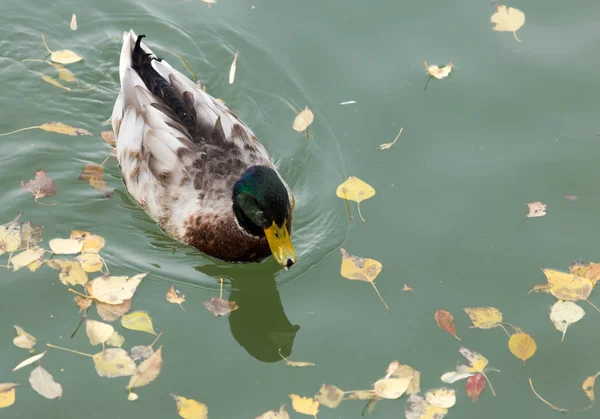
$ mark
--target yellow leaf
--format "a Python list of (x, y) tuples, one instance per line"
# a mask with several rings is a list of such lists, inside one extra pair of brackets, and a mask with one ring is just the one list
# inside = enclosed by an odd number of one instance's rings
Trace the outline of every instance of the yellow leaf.
[(292, 406), (295, 411), (302, 414), (315, 416), (315, 419), (319, 409), (319, 402), (308, 397), (302, 397), (298, 395), (294, 394), (290, 394), (289, 396), (292, 402)]
[(314, 120), (314, 115), (312, 111), (306, 106), (305, 109), (300, 112), (296, 117), (293, 123), (293, 127), (292, 127), (295, 131), (300, 132), (304, 131), (311, 125)]
[(236, 70), (236, 64), (238, 56), (238, 52), (236, 52), (230, 68), (229, 77), (229, 84), (233, 84), (234, 82)]
[(52, 52), (50, 57), (52, 61), (57, 63), (64, 64), (70, 64), (78, 62), (84, 59), (74, 52), (70, 50), (65, 49), (63, 50), (58, 50)]
[(408, 365), (400, 365), (397, 360), (394, 362), (397, 363), (397, 367), (390, 372), (390, 366), (388, 369), (388, 373), (386, 374), (386, 378), (398, 378), (402, 379), (406, 378), (410, 379), (410, 383), (405, 392), (410, 395), (412, 394), (416, 394), (420, 392), (420, 372), (416, 370)]
[(521, 42), (516, 35), (516, 31), (524, 25), (526, 20), (525, 15), (522, 11), (511, 7), (507, 7), (503, 5), (499, 5), (495, 13), (490, 17), (490, 22), (495, 24), (492, 30), (499, 31), (503, 31), (512, 32), (516, 41)]
[(396, 399), (402, 396), (405, 392), (409, 385), (412, 380), (412, 375), (411, 377), (399, 378), (390, 378), (378, 380), (374, 385), (374, 390), (377, 395), (378, 396), (385, 399)]
[(108, 185), (102, 178), (104, 171), (103, 166), (95, 163), (85, 165), (79, 177), (80, 180), (87, 180), (92, 187), (100, 192), (104, 198), (110, 198), (112, 195), (112, 189)]
[(14, 252), (31, 248), (35, 248), (42, 239), (43, 233), (43, 225), (33, 225), (30, 221), (22, 222), (18, 221), (21, 215), (20, 213), (14, 220), (0, 226), (0, 254), (8, 252)]
[(96, 345), (105, 343), (113, 334), (115, 332), (114, 327), (110, 325), (105, 323), (94, 320), (86, 319), (86, 333), (90, 341), (90, 345)]
[(131, 359), (126, 351), (120, 348), (108, 348), (101, 352), (92, 356), (95, 368), (99, 376), (103, 377), (112, 378), (126, 376), (131, 376), (136, 373), (137, 369), (135, 362)]
[(82, 248), (82, 243), (79, 241), (71, 239), (66, 239), (59, 238), (50, 240), (49, 245), (52, 251), (56, 254), (76, 254), (81, 252)]
[(63, 123), (57, 122), (50, 122), (40, 125), (42, 126), (37, 127), (48, 132), (54, 132), (67, 135), (74, 136), (80, 136), (82, 135), (93, 136), (94, 134), (87, 130), (82, 128), (77, 128)]
[(348, 394), (346, 398), (348, 400), (372, 400), (377, 399), (379, 398), (375, 392), (374, 390), (356, 390), (358, 391), (353, 391)]
[(14, 327), (16, 330), (17, 336), (13, 340), (14, 345), (21, 348), (27, 349), (31, 349), (35, 346), (36, 342), (36, 338), (22, 329), (20, 326), (15, 325)]
[(167, 293), (166, 296), (167, 301), (174, 304), (178, 304), (181, 308), (181, 309), (185, 311), (183, 307), (182, 308), (182, 303), (185, 302), (185, 295), (180, 292), (175, 286), (171, 286), (171, 287)]
[(551, 294), (560, 299), (569, 301), (586, 300), (592, 292), (593, 286), (592, 282), (588, 279), (550, 269), (542, 269), (548, 281), (549, 289)]
[(593, 402), (595, 401), (595, 395), (594, 391), (595, 383), (596, 378), (600, 375), (600, 372), (596, 374), (588, 377), (583, 381), (582, 388), (588, 398)]
[(509, 349), (514, 356), (522, 360), (524, 365), (525, 361), (530, 358), (535, 354), (537, 347), (535, 340), (531, 336), (523, 332), (519, 332), (512, 335), (509, 340), (508, 345)]
[(75, 257), (80, 263), (82, 267), (85, 271), (89, 273), (102, 271), (103, 265), (102, 258), (96, 253), (85, 253)]
[(74, 14), (73, 12), (72, 17), (70, 24), (70, 29), (74, 31), (77, 30), (78, 26), (77, 25), (77, 17), (75, 13)]
[[(61, 64), (55, 63), (50, 63), (51, 66), (56, 69), (59, 79), (68, 82), (75, 82), (76, 78), (73, 73)], [(63, 87), (62, 85), (59, 87)]]
[(80, 309), (80, 311), (84, 311), (88, 309), (92, 304), (93, 303), (93, 299), (91, 298), (87, 298), (77, 295), (75, 299), (76, 304)]
[(10, 260), (13, 266), (13, 271), (17, 271), (23, 267), (41, 259), (44, 254), (44, 249), (28, 249), (11, 258)]
[(405, 415), (406, 419), (441, 419), (448, 413), (448, 409), (441, 407), (433, 406), (426, 400), (419, 396), (415, 395), (411, 395), (407, 400), (409, 407), (405, 411)]
[(456, 397), (455, 390), (451, 389), (443, 388), (439, 388), (441, 389), (432, 390), (426, 393), (426, 399), (429, 404), (435, 407), (439, 407), (447, 409), (453, 407), (456, 402)]
[[(360, 202), (375, 196), (375, 191), (373, 187), (356, 177), (350, 176), (346, 181), (339, 185), (336, 191), (336, 196), (347, 201), (352, 200), (357, 202), (359, 215), (362, 221), (365, 222), (360, 211)], [(348, 211), (350, 214), (350, 210), (348, 206)]]
[(121, 319), (122, 326), (127, 329), (140, 331), (150, 333), (156, 335), (156, 333), (153, 328), (152, 320), (146, 312), (141, 311), (137, 311), (122, 316)]
[(140, 363), (136, 372), (131, 378), (127, 387), (129, 389), (136, 387), (140, 387), (148, 385), (156, 379), (160, 373), (162, 364), (162, 346), (157, 351), (152, 354), (149, 358)]
[(178, 413), (182, 418), (187, 419), (208, 419), (208, 410), (206, 404), (171, 393), (171, 396), (175, 399)]
[(281, 405), (279, 410), (271, 410), (264, 413), (256, 418), (257, 419), (290, 419), (289, 415), (284, 405)]
[(129, 392), (127, 398), (130, 401), (134, 401), (138, 399), (139, 397), (136, 393), (132, 392)]
[(115, 347), (120, 347), (124, 344), (125, 338), (116, 331), (106, 340), (106, 344)]
[(105, 240), (103, 237), (85, 231), (73, 230), (71, 233), (70, 238), (75, 240), (82, 241), (82, 253), (98, 253), (105, 245)]
[(342, 261), (340, 273), (345, 278), (353, 280), (359, 280), (371, 283), (380, 299), (386, 308), (389, 309), (375, 285), (374, 280), (379, 274), (382, 268), (382, 264), (374, 259), (362, 258), (355, 256), (349, 253), (343, 248), (340, 249), (342, 256)]
[(132, 298), (138, 286), (147, 273), (142, 273), (132, 277), (120, 276), (116, 277), (112, 276), (106, 277), (99, 277), (90, 282), (89, 289), (90, 294), (97, 300), (110, 304), (122, 304), (123, 302)]
[(324, 384), (319, 390), (315, 396), (315, 398), (320, 404), (330, 408), (335, 408), (339, 406), (343, 399), (344, 395), (343, 391), (337, 387), (332, 385)]
[(281, 358), (285, 361), (288, 366), (297, 367), (302, 367), (315, 366), (316, 364), (312, 362), (298, 361), (291, 361), (289, 360), (282, 354), (281, 349), (278, 349), (278, 352)]
[(453, 66), (452, 62), (443, 67), (438, 67), (437, 65), (433, 65), (429, 66), (426, 60), (424, 63), (426, 70), (430, 76), (435, 78), (439, 80), (448, 77), (453, 67)]
[(87, 274), (78, 261), (74, 260), (52, 259), (46, 262), (50, 267), (56, 270), (60, 270), (59, 279), (65, 285), (84, 285), (88, 282), (88, 278)]
[(493, 307), (486, 307), (482, 308), (465, 308), (464, 310), (468, 315), (471, 319), (475, 328), (485, 329), (489, 329), (497, 327), (501, 324), (503, 320), (502, 313), (497, 309)]
[(16, 398), (16, 387), (19, 385), (15, 383), (0, 383), (0, 408), (10, 407), (15, 402)]
[(63, 89), (68, 91), (72, 90), (70, 88), (63, 85), (57, 80), (49, 76), (39, 73), (41, 79), (46, 82), (56, 87), (62, 88)]

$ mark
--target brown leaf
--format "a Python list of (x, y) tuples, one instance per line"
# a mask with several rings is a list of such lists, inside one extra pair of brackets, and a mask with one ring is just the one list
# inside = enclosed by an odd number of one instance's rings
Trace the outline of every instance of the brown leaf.
[(180, 292), (175, 286), (172, 286), (166, 294), (166, 300), (171, 303), (179, 305), (183, 311), (185, 311), (182, 305), (183, 302), (185, 302), (185, 295)]
[(14, 252), (31, 248), (36, 248), (42, 239), (43, 233), (43, 225), (33, 225), (30, 221), (22, 222), (18, 221), (21, 215), (20, 213), (14, 220), (0, 226), (0, 254), (8, 252)]
[(46, 171), (42, 169), (42, 170), (36, 172), (35, 179), (30, 180), (26, 185), (22, 180), (21, 183), (21, 187), (31, 193), (31, 195), (37, 200), (46, 197), (52, 196), (56, 194), (56, 186), (53, 179), (48, 177)]
[(79, 179), (80, 180), (88, 181), (90, 185), (101, 193), (103, 198), (110, 198), (112, 195), (112, 190), (106, 183), (102, 178), (104, 173), (104, 169), (103, 166), (95, 163), (90, 163), (85, 166), (80, 174)]
[(228, 301), (221, 298), (214, 297), (209, 300), (203, 302), (203, 304), (207, 310), (208, 310), (216, 316), (223, 316), (228, 314), (233, 311), (237, 310), (240, 307), (233, 301)]
[(596, 374), (588, 377), (583, 381), (582, 388), (588, 398), (593, 402), (595, 401), (595, 397), (594, 390), (596, 378), (600, 375), (600, 372)]
[(468, 396), (474, 404), (478, 400), (481, 394), (485, 389), (486, 385), (486, 381), (484, 375), (479, 373), (469, 377), (466, 383), (465, 388)]
[(162, 346), (157, 351), (139, 365), (135, 374), (131, 378), (127, 387), (129, 389), (136, 387), (140, 387), (148, 385), (156, 379), (160, 373), (162, 364)]
[(93, 299), (91, 298), (85, 298), (81, 296), (77, 295), (75, 299), (76, 304), (80, 309), (84, 311), (88, 309), (91, 305), (93, 303)]
[(107, 143), (113, 147), (116, 147), (116, 143), (114, 133), (111, 131), (103, 131), (102, 133), (101, 131), (101, 136)]
[(330, 408), (337, 408), (343, 399), (344, 393), (341, 389), (333, 385), (324, 384), (319, 390), (315, 396), (315, 398), (320, 404)]
[(444, 330), (448, 333), (456, 338), (456, 339), (461, 340), (456, 334), (456, 329), (453, 318), (452, 314), (445, 310), (437, 310), (434, 317), (438, 327)]
[(96, 308), (99, 316), (105, 321), (111, 322), (118, 319), (129, 311), (131, 307), (131, 299), (126, 300), (119, 304), (110, 304), (99, 301), (96, 301)]
[(537, 201), (535, 202), (529, 203), (527, 204), (528, 210), (528, 212), (526, 216), (528, 218), (532, 218), (544, 216), (546, 215), (546, 210), (547, 206), (541, 202)]

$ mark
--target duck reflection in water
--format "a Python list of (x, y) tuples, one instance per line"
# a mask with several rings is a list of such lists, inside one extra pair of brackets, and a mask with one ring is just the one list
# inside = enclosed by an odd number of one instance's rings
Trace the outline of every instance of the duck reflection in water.
[[(300, 326), (291, 324), (285, 313), (275, 279), (275, 274), (272, 269), (265, 269), (269, 264), (259, 264), (254, 266), (246, 265), (245, 274), (225, 275), (225, 278), (231, 279), (231, 292), (228, 298), (231, 301), (235, 301), (239, 309), (229, 314), (229, 324), (234, 339), (252, 356), (261, 362), (275, 362), (283, 360), (278, 351), (286, 358), (291, 355), (293, 343)], [(205, 266), (197, 269), (208, 274), (209, 267)], [(218, 277), (217, 272), (210, 272), (211, 276)]]

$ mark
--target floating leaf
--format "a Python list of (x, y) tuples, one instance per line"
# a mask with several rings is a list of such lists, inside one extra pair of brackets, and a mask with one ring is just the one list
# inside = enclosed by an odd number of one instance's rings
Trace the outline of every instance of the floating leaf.
[(359, 215), (362, 221), (365, 222), (365, 221), (360, 212), (360, 202), (375, 196), (375, 189), (357, 177), (350, 176), (346, 181), (339, 185), (336, 191), (336, 196), (345, 200), (345, 201), (352, 200), (357, 202)]
[(183, 302), (185, 302), (185, 295), (180, 292), (175, 286), (172, 286), (166, 294), (166, 300), (171, 303), (176, 304), (178, 304), (181, 308), (181, 309), (185, 311), (182, 305)]
[(112, 189), (108, 185), (103, 179), (104, 170), (103, 166), (95, 163), (90, 163), (85, 166), (80, 174), (79, 179), (82, 180), (89, 181), (89, 183), (92, 187), (100, 192), (104, 198), (110, 198), (112, 195)]
[(195, 400), (176, 395), (172, 393), (170, 395), (175, 399), (178, 413), (182, 418), (187, 419), (208, 419), (208, 409), (206, 405)]
[(12, 371), (14, 372), (28, 365), (30, 365), (36, 362), (42, 358), (46, 353), (48, 351), (45, 351), (41, 353), (28, 358), (17, 365)]
[(22, 222), (18, 221), (21, 216), (21, 213), (13, 220), (0, 226), (0, 254), (8, 252), (14, 252), (31, 248), (36, 248), (38, 244), (42, 239), (43, 231), (43, 225), (33, 225), (30, 221)]
[(526, 216), (528, 218), (534, 218), (544, 216), (546, 215), (546, 210), (547, 206), (541, 202), (537, 201), (537, 202), (528, 203), (527, 205), (528, 209), (528, 212)]
[(114, 133), (111, 131), (103, 131), (102, 133), (101, 131), (101, 136), (107, 143), (113, 147), (116, 147), (116, 143)]
[(389, 375), (394, 378), (410, 378), (410, 383), (406, 390), (406, 394), (412, 395), (420, 392), (420, 372), (411, 367), (407, 365), (400, 365)]
[(512, 335), (509, 340), (508, 345), (509, 349), (514, 356), (522, 360), (524, 366), (526, 360), (530, 358), (535, 354), (537, 347), (535, 340), (531, 336), (523, 332), (519, 332)]
[[(61, 80), (69, 82), (73, 82), (77, 81), (76, 78), (72, 72), (62, 65), (57, 63), (48, 63), (54, 68), (55, 68), (58, 74), (58, 78)], [(66, 88), (67, 90), (71, 90), (61, 85), (60, 87)]]
[(405, 378), (394, 378), (382, 379), (375, 382), (374, 387), (375, 394), (379, 397), (386, 399), (396, 399), (400, 397), (404, 394), (410, 383), (413, 377), (407, 377)]
[(593, 289), (593, 283), (588, 279), (554, 270), (547, 269), (543, 269), (543, 272), (548, 280), (549, 292), (556, 297), (560, 299), (570, 301), (587, 300)]
[(292, 406), (295, 411), (302, 414), (315, 416), (315, 419), (319, 409), (319, 402), (311, 398), (307, 397), (302, 397), (298, 395), (294, 394), (290, 394), (289, 396), (292, 402)]
[(106, 344), (115, 347), (120, 347), (124, 344), (125, 338), (116, 331), (106, 340)]
[(54, 380), (53, 376), (42, 367), (38, 365), (31, 373), (29, 377), (29, 381), (33, 389), (39, 394), (48, 399), (59, 399), (62, 397), (63, 389), (61, 385)]
[(136, 393), (132, 392), (129, 392), (127, 398), (130, 401), (136, 401), (139, 397)]
[(436, 322), (439, 327), (459, 340), (461, 339), (456, 335), (456, 329), (453, 318), (452, 314), (445, 310), (437, 310), (434, 316)]
[(19, 326), (15, 325), (14, 327), (16, 330), (17, 336), (13, 340), (14, 345), (21, 348), (27, 349), (31, 349), (35, 346), (36, 342), (36, 338), (27, 332)]
[(90, 345), (96, 345), (105, 343), (113, 334), (115, 332), (114, 327), (106, 323), (101, 322), (94, 320), (86, 319), (86, 333), (90, 341)]
[(82, 242), (82, 253), (98, 253), (105, 245), (105, 241), (103, 237), (90, 233), (85, 231), (73, 230), (70, 236), (71, 239), (77, 240)]
[(234, 82), (236, 70), (236, 64), (238, 56), (238, 52), (236, 52), (230, 68), (229, 77), (229, 84), (233, 84)]
[(68, 50), (63, 50), (51, 51), (47, 45), (44, 37), (42, 34), (42, 39), (47, 50), (50, 55), (52, 61), (62, 64), (73, 64), (84, 59), (72, 51)]
[(295, 118), (293, 125), (293, 129), (298, 132), (302, 132), (306, 130), (310, 126), (314, 120), (314, 115), (312, 111), (306, 106)]
[(378, 276), (382, 269), (382, 264), (377, 260), (355, 256), (347, 252), (344, 248), (340, 248), (342, 255), (342, 261), (340, 273), (344, 278), (363, 281), (371, 283), (380, 299), (386, 308), (389, 309), (374, 283), (375, 278)]
[(120, 304), (109, 304), (98, 301), (96, 301), (96, 308), (99, 316), (105, 321), (111, 322), (117, 320), (123, 315), (130, 311), (131, 304), (131, 300), (126, 300)]
[(78, 261), (74, 260), (52, 259), (46, 262), (51, 268), (60, 271), (59, 278), (64, 285), (84, 285), (88, 282), (88, 278), (87, 274)]
[(374, 390), (359, 390), (357, 391), (353, 391), (348, 395), (346, 399), (349, 400), (372, 400), (380, 398), (378, 397)]
[(448, 77), (453, 67), (452, 62), (448, 63), (445, 67), (438, 67), (437, 65), (433, 65), (429, 66), (427, 62), (428, 61), (424, 61), (425, 68), (429, 75), (439, 80)]
[(21, 181), (21, 187), (29, 192), (37, 200), (46, 197), (52, 196), (56, 194), (56, 186), (53, 179), (49, 178), (45, 170), (41, 170), (36, 172), (35, 179), (29, 180), (27, 184)]
[(394, 145), (400, 137), (403, 131), (403, 127), (401, 127), (399, 132), (394, 140), (390, 143), (386, 143), (382, 144), (377, 147), (377, 150), (384, 150), (388, 149)]
[(593, 402), (595, 401), (595, 395), (594, 390), (596, 378), (600, 375), (600, 372), (596, 374), (588, 377), (583, 381), (582, 388), (587, 397)]
[(585, 311), (578, 305), (571, 301), (566, 301), (558, 300), (553, 306), (550, 312), (550, 318), (556, 329), (563, 333), (561, 341), (564, 339), (568, 326), (581, 320), (585, 316)]
[(233, 301), (224, 300), (221, 298), (214, 297), (209, 300), (203, 302), (204, 307), (216, 316), (223, 316), (228, 314), (233, 311), (237, 310), (240, 307)]
[(320, 404), (325, 406), (329, 408), (334, 408), (338, 407), (342, 400), (344, 396), (344, 392), (336, 386), (327, 384), (323, 384), (315, 396), (315, 398)]
[(136, 373), (137, 369), (135, 362), (131, 359), (126, 351), (120, 348), (108, 348), (101, 352), (92, 356), (95, 368), (99, 376), (108, 378), (112, 378), (126, 376), (131, 376)]
[(58, 238), (50, 240), (49, 245), (52, 251), (56, 254), (76, 254), (81, 252), (82, 248), (82, 244), (80, 241), (72, 239), (67, 239)]
[(405, 415), (406, 419), (441, 419), (448, 413), (448, 409), (442, 407), (432, 406), (428, 401), (421, 397), (416, 395), (411, 395), (407, 400), (409, 407), (405, 411)]
[(470, 362), (470, 366), (462, 365), (458, 365), (455, 371), (446, 373), (441, 376), (441, 380), (446, 383), (450, 384), (462, 379), (470, 377), (478, 373), (481, 373), (490, 385), (490, 389), (495, 397), (495, 392), (488, 378), (485, 373), (488, 369), (487, 367), (489, 362), (485, 357), (478, 353), (462, 346), (458, 351)]
[(92, 304), (93, 303), (93, 299), (91, 298), (87, 298), (77, 295), (75, 299), (76, 304), (80, 309), (80, 311), (84, 311), (88, 309)]
[(405, 283), (401, 291), (403, 292), (414, 291), (414, 289), (410, 287), (406, 284)]
[(136, 372), (131, 378), (127, 387), (130, 391), (131, 388), (146, 386), (155, 380), (160, 373), (162, 364), (162, 347), (160, 347), (152, 356), (140, 363)]
[(581, 264), (577, 263), (572, 265), (569, 270), (570, 273), (590, 280), (595, 287), (600, 278), (600, 263), (589, 262), (588, 264)]
[(51, 77), (41, 73), (37, 73), (43, 81), (56, 87), (58, 87), (68, 91), (72, 90), (68, 87), (63, 85), (57, 80)]
[(15, 383), (0, 383), (0, 408), (4, 408), (13, 405), (16, 399), (16, 387), (19, 385)]
[(90, 294), (97, 300), (110, 304), (122, 304), (123, 302), (132, 298), (138, 286), (147, 273), (142, 273), (132, 277), (122, 276), (118, 276), (100, 277), (93, 280), (88, 284)]
[(81, 135), (93, 136), (94, 134), (86, 129), (73, 127), (69, 125), (63, 123), (57, 122), (49, 122), (42, 125), (38, 127), (33, 128), (39, 128), (45, 131), (58, 133), (73, 136), (83, 136)]
[(444, 408), (448, 409), (454, 406), (456, 402), (456, 397), (455, 390), (451, 389), (443, 388), (439, 388), (441, 389), (432, 390), (426, 393), (426, 401), (432, 406)]
[(72, 17), (70, 24), (70, 29), (74, 31), (78, 30), (77, 29), (77, 17), (75, 13), (74, 14), (73, 12)]
[(150, 317), (146, 312), (141, 311), (137, 311), (121, 316), (121, 322), (122, 326), (127, 329), (145, 332), (150, 333), (156, 335), (156, 332), (154, 331), (152, 321)]
[(512, 32), (514, 37), (517, 42), (522, 42), (517, 38), (516, 31), (524, 25), (526, 20), (525, 15), (522, 11), (511, 7), (507, 7), (503, 5), (498, 5), (497, 9), (490, 19), (490, 22), (495, 24), (492, 30), (499, 31), (503, 31)]
[(491, 307), (486, 307), (482, 308), (465, 308), (464, 310), (468, 315), (471, 319), (475, 328), (485, 329), (489, 329), (494, 328), (500, 326), (503, 320), (502, 313), (498, 309)]
[(274, 410), (271, 410), (264, 413), (256, 418), (257, 419), (290, 419), (289, 415), (284, 405), (281, 405), (278, 411)]
[(468, 396), (474, 404), (478, 400), (481, 394), (485, 389), (486, 385), (486, 381), (484, 375), (479, 373), (469, 377), (466, 383), (465, 388)]
[(13, 266), (13, 271), (16, 271), (20, 269), (25, 266), (27, 266), (36, 261), (39, 261), (44, 255), (44, 249), (29, 249), (25, 250), (17, 255), (12, 257), (10, 260)]
[(141, 345), (137, 346), (135, 346), (131, 348), (131, 356), (134, 361), (136, 361), (142, 359), (146, 359), (150, 357), (154, 352), (154, 351), (151, 346)]
[(75, 257), (79, 262), (84, 270), (89, 273), (102, 271), (103, 266), (103, 262), (101, 257), (96, 253), (85, 253)]
[(297, 367), (302, 367), (315, 366), (316, 364), (312, 362), (296, 361), (291, 361), (284, 357), (282, 353), (281, 354), (281, 349), (278, 349), (278, 352), (281, 358), (285, 361), (288, 366)]

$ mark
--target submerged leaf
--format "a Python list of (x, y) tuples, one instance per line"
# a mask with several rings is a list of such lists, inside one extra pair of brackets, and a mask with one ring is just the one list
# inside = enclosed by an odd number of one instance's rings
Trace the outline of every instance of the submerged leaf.
[(295, 118), (293, 125), (293, 129), (298, 132), (302, 132), (306, 130), (310, 126), (314, 120), (314, 115), (312, 111), (306, 106)]
[(375, 394), (379, 397), (386, 399), (396, 399), (400, 397), (404, 394), (412, 380), (412, 375), (411, 377), (382, 379), (375, 382), (374, 387)]
[(172, 393), (170, 395), (175, 399), (179, 416), (185, 419), (208, 419), (208, 409), (206, 405), (195, 400), (176, 395)]
[(106, 344), (115, 347), (120, 347), (124, 344), (125, 338), (116, 331), (106, 340)]
[(79, 180), (89, 181), (90, 186), (97, 190), (101, 193), (104, 198), (111, 198), (113, 191), (103, 179), (104, 170), (104, 166), (94, 163), (90, 163), (85, 165), (81, 173), (80, 172)]
[(382, 270), (382, 264), (377, 260), (355, 256), (349, 253), (343, 248), (340, 249), (342, 256), (342, 262), (340, 274), (347, 279), (369, 282), (373, 282)]
[(320, 404), (330, 408), (337, 408), (342, 401), (344, 396), (344, 392), (336, 386), (327, 384), (323, 384), (322, 386), (316, 394), (315, 398)]
[(114, 133), (111, 131), (103, 131), (102, 133), (101, 131), (101, 136), (110, 146), (115, 147), (116, 147), (116, 143)]
[(27, 184), (21, 181), (21, 187), (29, 192), (36, 199), (40, 199), (46, 197), (52, 196), (56, 194), (56, 186), (53, 179), (48, 177), (46, 171), (42, 169), (42, 170), (36, 172), (35, 179), (29, 180)]
[(62, 397), (63, 389), (61, 385), (54, 380), (53, 376), (42, 367), (38, 365), (31, 373), (29, 377), (29, 381), (33, 389), (39, 394), (48, 399), (59, 399)]
[(110, 304), (104, 303), (100, 301), (96, 301), (96, 308), (99, 316), (105, 321), (111, 322), (116, 320), (129, 311), (131, 306), (131, 300), (126, 300), (120, 304)]
[(209, 300), (203, 302), (204, 307), (212, 313), (217, 317), (226, 315), (233, 311), (237, 310), (239, 307), (234, 301), (230, 301), (222, 299), (223, 298), (214, 297)]

